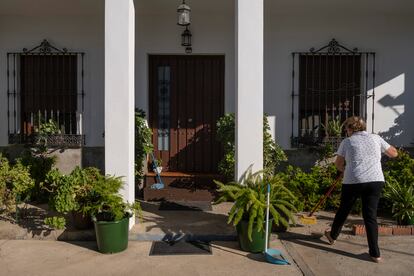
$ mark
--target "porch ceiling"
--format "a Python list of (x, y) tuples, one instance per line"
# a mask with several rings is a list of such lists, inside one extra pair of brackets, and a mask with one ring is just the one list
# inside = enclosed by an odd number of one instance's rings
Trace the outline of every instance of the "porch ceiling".
[[(330, 13), (333, 15), (346, 13), (350, 15), (355, 14), (407, 14), (414, 14), (414, 1), (410, 0), (334, 0), (336, 1), (328, 0), (264, 0), (266, 12), (273, 14), (312, 14), (316, 11), (319, 13), (323, 12)], [(235, 0), (187, 0), (187, 2), (192, 8), (194, 12), (203, 13), (221, 12), (222, 13), (232, 13), (234, 9)], [(137, 13), (151, 14), (156, 13), (160, 14), (173, 12), (182, 0), (134, 0), (136, 5)]]
[[(183, 0), (134, 0), (136, 11), (139, 14), (168, 14), (176, 11), (177, 7)], [(200, 13), (233, 13), (235, 0), (185, 0), (190, 6), (193, 12)]]
[[(414, 14), (414, 1), (410, 0), (334, 0), (269, 0), (264, 0), (267, 14), (295, 14), (299, 15), (304, 14), (325, 12), (334, 15), (339, 13), (352, 15), (367, 14), (375, 15), (394, 14)], [(104, 0), (0, 0), (0, 15), (28, 15), (32, 14), (53, 15), (66, 15), (99, 14), (104, 11)], [(137, 14), (161, 14), (174, 12), (181, 0), (134, 0)], [(194, 12), (201, 13), (233, 13), (235, 0), (187, 0)]]
[(99, 14), (103, 14), (104, 10), (104, 0), (34, 0), (0, 0), (0, 15), (24, 15), (22, 16), (31, 15), (80, 15)]
[(398, 14), (414, 14), (414, 1), (410, 0), (345, 0), (311, 0), (313, 1), (305, 0), (265, 0), (265, 8), (268, 13), (275, 14), (314, 14), (329, 13), (334, 16), (339, 15), (363, 15), (375, 15)]

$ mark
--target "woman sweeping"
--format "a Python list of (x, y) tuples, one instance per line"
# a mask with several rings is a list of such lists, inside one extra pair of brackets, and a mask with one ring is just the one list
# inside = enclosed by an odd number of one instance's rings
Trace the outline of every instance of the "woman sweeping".
[(381, 165), (381, 154), (383, 153), (392, 158), (397, 157), (398, 153), (395, 147), (391, 146), (379, 136), (375, 134), (366, 133), (366, 124), (362, 118), (354, 116), (347, 119), (344, 124), (348, 137), (342, 141), (337, 152), (337, 158), (335, 164), (338, 170), (344, 173), (340, 207), (336, 214), (330, 231), (326, 230), (325, 234), (330, 244), (333, 244), (338, 237), (346, 219), (356, 200), (360, 196), (362, 200), (362, 212), (367, 235), (369, 250), (369, 254), (374, 262), (380, 262), (381, 260), (378, 242), (377, 208), (381, 192), (384, 185), (384, 177)]

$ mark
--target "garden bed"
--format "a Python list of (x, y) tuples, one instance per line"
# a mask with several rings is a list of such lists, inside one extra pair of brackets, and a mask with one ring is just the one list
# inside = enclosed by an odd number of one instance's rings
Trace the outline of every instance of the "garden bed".
[(18, 209), (23, 216), (17, 222), (13, 219), (1, 216), (0, 217), (0, 239), (9, 240), (25, 240), (29, 239), (40, 240), (80, 241), (95, 241), (95, 233), (93, 228), (86, 230), (78, 230), (73, 227), (72, 221), (68, 219), (67, 227), (63, 229), (53, 229), (44, 223), (45, 218), (55, 214), (49, 210), (47, 204), (25, 204), (27, 205), (21, 204)]

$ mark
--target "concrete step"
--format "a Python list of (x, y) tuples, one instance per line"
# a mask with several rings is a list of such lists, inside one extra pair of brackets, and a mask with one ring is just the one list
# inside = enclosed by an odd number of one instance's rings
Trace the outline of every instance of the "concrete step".
[(167, 186), (163, 189), (156, 190), (149, 187), (144, 188), (144, 192), (143, 193), (145, 201), (159, 201), (163, 200), (180, 201), (213, 201), (215, 196), (214, 193), (216, 192), (213, 190), (202, 189), (192, 188), (175, 188)]
[(219, 241), (234, 241), (237, 237), (235, 227), (231, 225), (227, 224), (228, 212), (234, 204), (226, 202), (218, 205), (213, 205), (211, 211), (181, 211), (159, 210), (160, 202), (147, 202), (141, 201), (141, 205), (143, 209), (143, 219), (141, 222), (137, 217), (137, 221), (132, 229), (129, 236), (130, 240), (137, 240), (158, 241), (162, 240), (175, 241), (183, 239), (188, 240)]
[(174, 172), (161, 172), (161, 180), (165, 187), (164, 189), (158, 190), (151, 189), (151, 185), (159, 182), (154, 172), (150, 172), (145, 175), (143, 194), (146, 201), (172, 200), (187, 201), (211, 201), (214, 199), (215, 193), (217, 187), (213, 180), (222, 180), (221, 176), (216, 174), (198, 173)]
[[(176, 188), (187, 188), (191, 189), (195, 188), (204, 189), (215, 189), (216, 186), (213, 180), (222, 180), (221, 176), (217, 174), (196, 173), (174, 172), (162, 172), (160, 176), (162, 181), (165, 186), (170, 186)], [(150, 172), (145, 175), (144, 181), (144, 187), (149, 187), (153, 184), (159, 182), (157, 178), (155, 173)]]

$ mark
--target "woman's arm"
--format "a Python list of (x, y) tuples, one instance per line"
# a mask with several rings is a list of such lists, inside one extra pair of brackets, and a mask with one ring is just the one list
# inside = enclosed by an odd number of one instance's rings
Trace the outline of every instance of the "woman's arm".
[(336, 168), (341, 172), (344, 172), (345, 168), (345, 158), (343, 156), (339, 155), (336, 156), (335, 164)]

